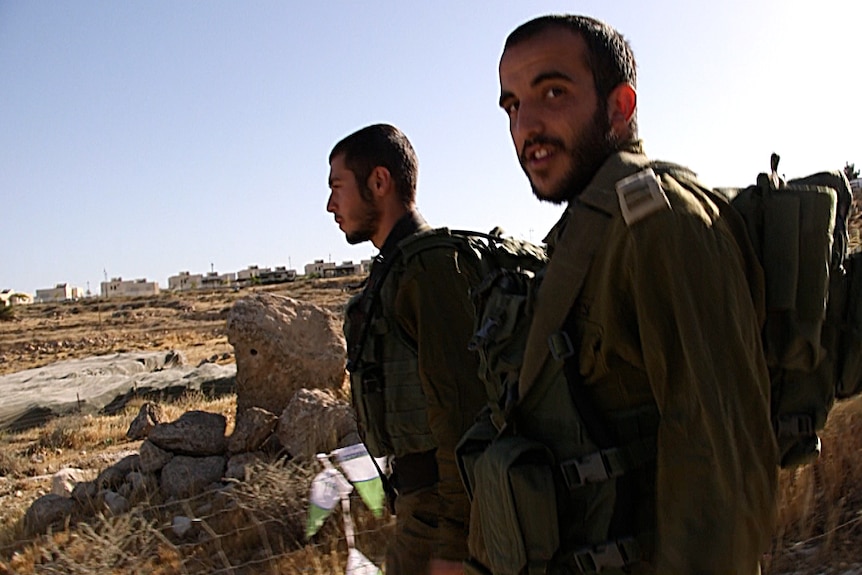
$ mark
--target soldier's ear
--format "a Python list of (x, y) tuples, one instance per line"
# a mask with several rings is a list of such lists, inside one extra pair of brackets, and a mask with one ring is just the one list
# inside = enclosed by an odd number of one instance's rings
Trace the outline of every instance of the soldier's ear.
[(618, 138), (623, 137), (630, 137), (631, 133), (631, 122), (635, 113), (637, 101), (636, 91), (632, 85), (627, 83), (622, 83), (613, 89), (608, 99), (608, 118), (611, 129)]
[(372, 171), (367, 181), (368, 188), (378, 197), (385, 195), (386, 191), (391, 187), (392, 183), (391, 175), (388, 169), (382, 166), (376, 166)]

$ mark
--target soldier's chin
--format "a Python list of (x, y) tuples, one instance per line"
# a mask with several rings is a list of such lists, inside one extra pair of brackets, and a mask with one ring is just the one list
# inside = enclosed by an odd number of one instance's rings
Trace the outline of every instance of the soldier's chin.
[(541, 201), (556, 204), (561, 204), (569, 200), (568, 195), (562, 187), (548, 188), (540, 188), (531, 182), (531, 186), (534, 196)]
[(351, 232), (345, 234), (348, 244), (353, 245), (359, 244), (370, 240), (369, 234), (361, 232)]

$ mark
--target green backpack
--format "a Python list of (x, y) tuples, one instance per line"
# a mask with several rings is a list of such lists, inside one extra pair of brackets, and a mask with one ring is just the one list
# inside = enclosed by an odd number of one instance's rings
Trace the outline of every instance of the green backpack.
[[(416, 410), (399, 410), (402, 405), (424, 405), (424, 394), (418, 377), (400, 380), (397, 386), (387, 385), (385, 365), (401, 364), (415, 354), (410, 345), (396, 344), (388, 346), (377, 338), (389, 328), (374, 320), (385, 278), (391, 273), (396, 279), (410, 260), (426, 250), (443, 247), (454, 249), (460, 266), (472, 290), (481, 289), (481, 278), (493, 278), (516, 273), (531, 274), (543, 267), (547, 260), (544, 249), (529, 242), (505, 236), (498, 227), (488, 233), (438, 228), (416, 233), (399, 243), (393, 257), (374, 264), (383, 266), (373, 286), (350, 299), (346, 311), (345, 330), (349, 343), (347, 368), (350, 373), (353, 401), (361, 434), (370, 452), (376, 456), (421, 451), (429, 448), (430, 434), (427, 423), (416, 417)], [(387, 364), (382, 361), (383, 354), (392, 360)], [(369, 345), (377, 337), (376, 343)]]
[(862, 254), (848, 254), (847, 221), (852, 201), (849, 183), (841, 171), (825, 172), (786, 181), (777, 175), (778, 156), (773, 153), (771, 174), (760, 173), (756, 184), (743, 189), (721, 190), (745, 220), (748, 233), (763, 268), (766, 285), (766, 319), (763, 331), (763, 342), (771, 383), (771, 413), (783, 467), (791, 467), (814, 460), (821, 450), (817, 431), (822, 430), (836, 398), (848, 397), (862, 391), (862, 310), (859, 305), (862, 277)]

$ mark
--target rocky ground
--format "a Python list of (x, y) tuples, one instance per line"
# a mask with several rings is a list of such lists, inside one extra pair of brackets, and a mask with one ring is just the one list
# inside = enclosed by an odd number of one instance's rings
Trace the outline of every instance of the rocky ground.
[(225, 319), (228, 311), (236, 300), (256, 291), (266, 291), (310, 302), (335, 311), (340, 310), (349, 295), (348, 286), (358, 282), (359, 278), (311, 279), (270, 286), (262, 286), (235, 291), (231, 290), (199, 292), (165, 293), (153, 297), (84, 299), (74, 302), (50, 303), (16, 307), (12, 318), (0, 322), (0, 375), (45, 365), (60, 360), (131, 351), (177, 350), (182, 352), (191, 365), (210, 360), (219, 363), (232, 362), (232, 346), (228, 343), (225, 331)]

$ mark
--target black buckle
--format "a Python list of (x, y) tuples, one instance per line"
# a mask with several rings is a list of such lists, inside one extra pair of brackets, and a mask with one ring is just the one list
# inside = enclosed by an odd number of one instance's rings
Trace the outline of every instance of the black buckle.
[(575, 551), (573, 556), (575, 565), (581, 573), (586, 574), (597, 573), (609, 568), (623, 568), (640, 560), (639, 546), (633, 538), (627, 538), (616, 541), (612, 541)]
[(559, 466), (562, 472), (565, 483), (569, 489), (580, 487), (588, 483), (596, 483), (607, 480), (616, 475), (610, 473), (601, 451), (579, 457), (573, 458), (562, 462)]

